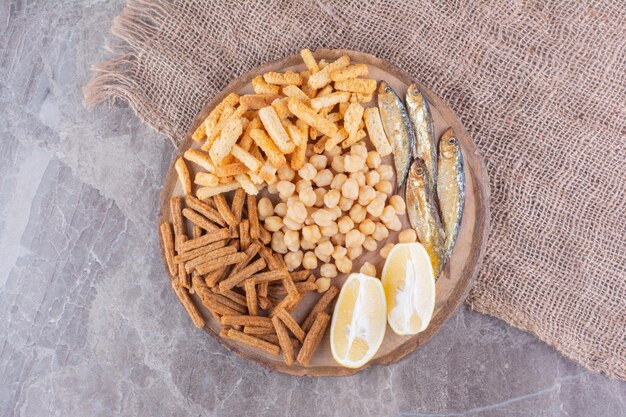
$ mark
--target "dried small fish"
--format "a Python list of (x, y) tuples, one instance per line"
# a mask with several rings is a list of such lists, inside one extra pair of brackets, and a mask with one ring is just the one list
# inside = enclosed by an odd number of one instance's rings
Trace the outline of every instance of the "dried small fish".
[(454, 135), (454, 131), (450, 128), (440, 137), (439, 145), (437, 187), (437, 194), (442, 221), (445, 233), (444, 254), (446, 259), (451, 255), (459, 230), (463, 212), (465, 192), (465, 179), (463, 158), (459, 142)]
[(432, 118), (428, 102), (424, 97), (416, 84), (412, 83), (408, 88), (406, 98), (406, 102), (409, 116), (415, 130), (414, 155), (415, 158), (419, 157), (424, 161), (424, 165), (428, 175), (428, 181), (430, 188), (434, 190), (437, 176), (437, 151)]
[(428, 173), (426, 169), (424, 161), (420, 158), (416, 158), (409, 171), (405, 199), (407, 206), (407, 212), (411, 225), (416, 231), (420, 241), (428, 253), (432, 264), (435, 279), (437, 279), (443, 267), (444, 259), (444, 240), (445, 238), (432, 189), (428, 182)]
[(388, 139), (392, 146), (396, 173), (396, 178), (397, 188), (400, 189), (405, 181), (412, 161), (414, 142), (414, 130), (405, 107), (402, 101), (391, 87), (385, 81), (381, 81), (378, 91), (378, 106), (380, 111), (383, 127)]

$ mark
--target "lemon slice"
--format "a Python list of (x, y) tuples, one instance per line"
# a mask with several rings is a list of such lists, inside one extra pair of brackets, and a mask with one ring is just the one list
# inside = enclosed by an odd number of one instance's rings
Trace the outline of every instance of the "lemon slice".
[(418, 333), (426, 329), (429, 324), (433, 314), (435, 303), (435, 281), (431, 261), (425, 249), (419, 242), (396, 244), (387, 257), (382, 274), (382, 278), (387, 304), (387, 316), (388, 322), (393, 331), (399, 335), (410, 335)]
[(331, 349), (333, 357), (340, 365), (351, 368), (357, 368), (366, 364), (375, 354), (383, 341), (386, 325), (386, 306), (384, 290), (380, 280), (360, 273), (353, 273), (348, 278), (342, 288), (335, 306), (331, 327)]

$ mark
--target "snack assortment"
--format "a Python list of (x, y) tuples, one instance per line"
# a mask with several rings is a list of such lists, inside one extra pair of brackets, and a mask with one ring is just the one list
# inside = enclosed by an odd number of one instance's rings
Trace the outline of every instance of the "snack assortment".
[[(387, 83), (367, 78), (369, 67), (342, 56), (334, 61), (316, 60), (310, 50), (300, 52), (306, 71), (268, 72), (251, 80), (254, 94), (229, 94), (209, 114), (191, 136), (197, 145), (186, 151), (174, 164), (184, 196), (171, 197), (169, 217), (160, 227), (163, 250), (173, 289), (197, 328), (205, 327), (206, 319), (194, 303), (194, 293), (221, 328), (220, 336), (272, 356), (281, 356), (286, 364), (308, 366), (330, 326), (332, 355), (342, 366), (361, 367), (374, 356), (384, 337), (387, 320), (398, 334), (413, 334), (426, 329), (434, 308), (434, 283), (453, 248), (462, 215), (464, 191), (463, 156), (451, 130), (445, 133), (439, 146), (439, 172), (437, 177), (437, 150), (429, 107), (417, 86), (408, 87), (407, 108)], [(358, 259), (368, 253), (409, 265), (385, 266), (379, 280), (376, 265)], [(337, 276), (352, 273), (340, 290)], [(403, 228), (402, 219), (407, 214), (413, 228)], [(393, 154), (396, 176), (393, 166), (382, 161)], [(311, 297), (319, 298), (306, 312)], [(394, 194), (403, 190), (406, 182), (406, 196)], [(420, 291), (420, 297), (411, 296), (411, 291)], [(388, 242), (392, 230), (395, 242)], [(411, 257), (417, 250), (421, 257)]]

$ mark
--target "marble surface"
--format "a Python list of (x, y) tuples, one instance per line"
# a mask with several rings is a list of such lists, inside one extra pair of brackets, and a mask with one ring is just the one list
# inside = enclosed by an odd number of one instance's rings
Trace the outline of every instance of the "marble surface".
[(190, 416), (293, 416), (601, 416), (626, 416), (626, 384), (589, 372), (565, 358), (539, 340), (500, 321), (463, 309), (425, 346), (395, 365), (371, 368), (351, 378), (318, 379), (296, 378), (267, 371), (224, 350), (204, 332), (195, 329), (165, 282), (159, 257), (155, 222), (159, 190), (173, 154), (171, 144), (138, 121), (130, 108), (101, 106), (94, 109), (83, 109), (81, 88), (90, 76), (89, 65), (105, 57), (103, 46), (112, 18), (122, 10), (123, 1), (92, 0), (71, 2), (3, 0), (0, 4), (0, 269), (0, 416)]

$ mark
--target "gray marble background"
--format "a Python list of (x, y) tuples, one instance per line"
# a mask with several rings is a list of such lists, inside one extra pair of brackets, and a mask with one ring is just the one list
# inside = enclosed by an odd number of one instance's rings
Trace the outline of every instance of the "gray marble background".
[(0, 416), (187, 416), (314, 416), (626, 416), (626, 384), (586, 371), (527, 333), (511, 328), (499, 320), (462, 309), (429, 344), (393, 366), (371, 368), (351, 378), (333, 379), (295, 378), (267, 371), (224, 350), (205, 333), (195, 329), (165, 282), (159, 257), (155, 222), (159, 191), (174, 151), (166, 139), (140, 123), (129, 108), (100, 106), (94, 109), (83, 109), (81, 88), (90, 77), (89, 65), (106, 57), (103, 46), (112, 18), (122, 10), (124, 0), (55, 1), (0, 0)]

